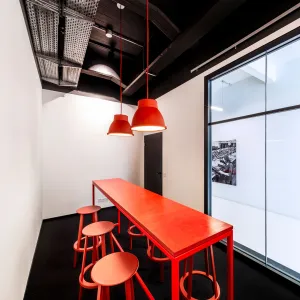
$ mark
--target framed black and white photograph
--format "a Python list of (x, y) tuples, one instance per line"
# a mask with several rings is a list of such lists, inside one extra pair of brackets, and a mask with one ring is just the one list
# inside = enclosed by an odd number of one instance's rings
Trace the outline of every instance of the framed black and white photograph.
[(226, 184), (236, 186), (237, 182), (236, 175), (237, 177), (236, 170), (236, 155), (237, 153), (236, 140), (230, 140), (226, 141), (216, 141), (212, 143), (212, 181), (214, 182)]

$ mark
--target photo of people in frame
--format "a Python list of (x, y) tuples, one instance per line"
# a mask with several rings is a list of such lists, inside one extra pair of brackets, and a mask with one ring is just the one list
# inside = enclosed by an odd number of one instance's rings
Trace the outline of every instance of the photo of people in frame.
[(235, 186), (237, 185), (236, 162), (236, 140), (229, 140), (227, 141), (217, 141), (212, 143), (212, 182), (222, 183)]

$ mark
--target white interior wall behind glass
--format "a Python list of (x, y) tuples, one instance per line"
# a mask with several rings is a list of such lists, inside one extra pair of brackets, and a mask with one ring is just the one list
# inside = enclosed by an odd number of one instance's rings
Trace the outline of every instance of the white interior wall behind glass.
[[(283, 266), (300, 273), (300, 262), (297, 251), (300, 246), (300, 239), (294, 236), (300, 232), (300, 205), (298, 176), (300, 168), (300, 160), (297, 155), (300, 144), (300, 109), (284, 112), (215, 125), (211, 126), (212, 142), (236, 139), (237, 147), (236, 186), (212, 182), (212, 215), (233, 224), (235, 228), (235, 241), (263, 255), (266, 253), (270, 264), (280, 263), (279, 269)], [(295, 41), (267, 55), (267, 85), (265, 81), (266, 58), (262, 57), (255, 61), (222, 76), (212, 81), (212, 106), (221, 107), (222, 111), (211, 110), (211, 121), (213, 122), (271, 110), (300, 104), (300, 41)], [(265, 200), (267, 204), (267, 211), (265, 220)], [(265, 250), (265, 241), (268, 246)], [(265, 183), (267, 189), (265, 194)]]
[(212, 141), (224, 141), (236, 139), (236, 186), (214, 182), (212, 184), (212, 216), (230, 223), (234, 226), (234, 240), (239, 243), (265, 256), (265, 157), (265, 116), (214, 125), (211, 127), (212, 137)]

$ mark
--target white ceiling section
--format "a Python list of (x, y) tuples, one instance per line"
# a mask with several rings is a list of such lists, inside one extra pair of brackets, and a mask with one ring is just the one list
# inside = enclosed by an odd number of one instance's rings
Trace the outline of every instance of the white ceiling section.
[[(78, 83), (81, 71), (81, 67), (83, 63), (99, 1), (101, 0), (67, 0), (64, 6), (60, 7), (60, 0), (26, 0), (26, 9), (30, 25), (31, 33), (41, 75), (43, 80), (62, 86), (72, 86), (76, 87)], [(58, 52), (59, 18), (63, 16), (65, 19), (64, 49), (63, 58), (58, 57)], [(59, 67), (62, 67), (62, 79), (59, 75)]]

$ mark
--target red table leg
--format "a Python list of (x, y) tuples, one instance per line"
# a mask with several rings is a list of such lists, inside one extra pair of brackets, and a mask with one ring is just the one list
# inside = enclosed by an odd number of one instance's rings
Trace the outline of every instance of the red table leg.
[(233, 231), (231, 231), (231, 233), (227, 238), (227, 266), (228, 270), (227, 277), (227, 282), (228, 286), (227, 288), (228, 292), (227, 299), (229, 300), (233, 300), (234, 298), (234, 265), (233, 246)]
[(172, 271), (171, 276), (172, 294), (172, 300), (177, 300), (181, 299), (179, 297), (179, 261), (173, 260), (171, 260), (171, 265)]
[(92, 184), (92, 205), (95, 205), (95, 187), (93, 183)]

